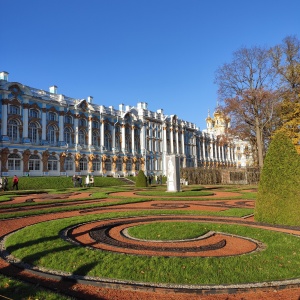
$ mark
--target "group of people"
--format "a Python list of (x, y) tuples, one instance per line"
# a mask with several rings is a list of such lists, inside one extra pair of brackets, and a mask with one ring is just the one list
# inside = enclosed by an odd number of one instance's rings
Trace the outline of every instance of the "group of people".
[[(8, 181), (8, 177), (3, 177), (5, 178), (0, 178), (0, 189), (4, 190), (2, 191), (7, 191), (9, 190), (8, 186), (9, 182)], [(15, 174), (14, 177), (12, 179), (12, 189), (14, 189), (18, 190), (18, 185), (19, 179)]]
[[(75, 187), (79, 187), (77, 186), (82, 187), (83, 185), (83, 180), (81, 176), (77, 175), (74, 174), (72, 177), (73, 185)], [(84, 183), (86, 187), (94, 186), (94, 179), (93, 175), (87, 175), (85, 179), (85, 183)]]

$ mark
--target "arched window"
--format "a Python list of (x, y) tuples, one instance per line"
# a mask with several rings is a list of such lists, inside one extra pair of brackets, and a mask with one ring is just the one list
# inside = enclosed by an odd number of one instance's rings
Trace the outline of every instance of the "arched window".
[(8, 170), (11, 171), (21, 170), (21, 159), (19, 155), (14, 153), (15, 154), (10, 154), (8, 157)]
[(79, 162), (79, 165), (80, 171), (86, 171), (87, 169), (87, 159), (84, 157), (85, 158), (81, 158)]
[(49, 126), (48, 129), (48, 134), (47, 132), (48, 137), (47, 137), (49, 144), (54, 145), (56, 144), (56, 131), (57, 131), (55, 127), (53, 126)]
[(111, 161), (106, 161), (105, 164), (105, 168), (107, 171), (111, 171)]
[(135, 145), (134, 144), (135, 150), (137, 153), (140, 153), (140, 149), (141, 151), (140, 146), (140, 140), (138, 135), (135, 135), (134, 143)]
[(19, 106), (11, 105), (9, 107), (9, 114), (13, 114), (20, 115), (20, 110)]
[(56, 157), (52, 155), (51, 154), (48, 158), (48, 170), (51, 171), (57, 171), (58, 169), (58, 161)]
[(86, 127), (86, 120), (82, 118), (79, 120), (79, 126)]
[(119, 152), (121, 150), (121, 146), (120, 137), (118, 134), (115, 139), (115, 146), (118, 150)]
[(125, 147), (126, 151), (131, 152), (131, 140), (129, 136), (128, 135), (125, 139)]
[(83, 130), (79, 130), (78, 135), (78, 140), (79, 144), (84, 146), (85, 144), (85, 136), (86, 136), (84, 131)]
[(111, 136), (109, 134), (105, 134), (104, 141), (104, 146), (106, 150), (110, 151), (111, 149)]
[(29, 170), (32, 171), (36, 171), (40, 170), (40, 157), (37, 155), (31, 155), (29, 158)]
[(99, 122), (97, 121), (93, 121), (92, 124), (92, 128), (99, 129)]
[(12, 142), (17, 142), (19, 139), (19, 125), (17, 121), (15, 120), (11, 120), (8, 122), (8, 126), (7, 131), (8, 136)]
[(29, 113), (29, 117), (34, 118), (39, 118), (39, 111), (35, 109), (30, 109)]
[(38, 131), (36, 123), (30, 123), (28, 129), (28, 136), (32, 143), (37, 143), (38, 141)]
[(99, 133), (97, 131), (93, 131), (92, 134), (92, 145), (96, 147), (99, 147)]
[(67, 127), (65, 127), (64, 132), (64, 140), (66, 143), (71, 145), (72, 143), (71, 129)]
[(132, 167), (131, 160), (128, 160), (126, 164), (126, 170), (127, 172), (132, 170)]
[(122, 160), (120, 159), (118, 159), (116, 165), (116, 170), (118, 171), (122, 171)]
[(65, 158), (65, 161), (64, 166), (66, 171), (72, 171), (73, 169), (73, 161), (72, 157), (69, 157), (69, 156)]
[(135, 170), (138, 171), (140, 170), (140, 163), (137, 161), (135, 165)]
[(49, 121), (56, 121), (57, 120), (56, 113), (52, 112), (49, 112), (48, 117)]
[(96, 158), (94, 159), (93, 159), (92, 163), (93, 167), (93, 171), (100, 171), (100, 159)]
[(72, 121), (72, 117), (67, 115), (66, 117), (65, 115), (65, 123), (70, 124), (74, 123)]

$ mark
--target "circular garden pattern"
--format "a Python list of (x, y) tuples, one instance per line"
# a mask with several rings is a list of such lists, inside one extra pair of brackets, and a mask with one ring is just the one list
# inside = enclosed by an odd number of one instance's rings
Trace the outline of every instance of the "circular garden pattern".
[[(8, 220), (2, 223), (11, 224), (11, 228), (1, 232), (14, 233), (7, 237), (2, 255), (10, 262), (21, 261), (22, 265), (31, 266), (35, 269), (68, 277), (73, 276), (92, 282), (133, 283), (142, 286), (146, 285), (180, 289), (185, 288), (201, 289), (208, 284), (215, 288), (219, 285), (237, 288), (240, 284), (242, 288), (255, 284), (256, 288), (275, 281), (292, 280), (299, 286), (300, 268), (300, 228), (285, 228), (255, 223), (251, 217), (243, 218), (233, 215), (240, 209), (250, 210), (253, 206), (253, 200), (220, 200), (194, 201), (184, 200), (168, 201), (154, 200), (151, 196), (151, 200), (134, 203), (127, 203), (84, 210), (80, 209), (66, 213), (28, 217), (27, 224), (24, 217), (18, 221)], [(196, 211), (197, 207), (206, 209), (203, 215)], [(4, 255), (5, 251), (12, 255)], [(117, 199), (111, 199), (112, 204)]]

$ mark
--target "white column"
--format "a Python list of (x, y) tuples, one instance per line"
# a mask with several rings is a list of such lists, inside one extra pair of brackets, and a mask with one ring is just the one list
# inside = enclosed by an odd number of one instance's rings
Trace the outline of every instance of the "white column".
[(122, 124), (121, 130), (122, 140), (121, 145), (123, 154), (124, 152), (125, 154), (125, 124)]
[(132, 153), (134, 156), (135, 152), (135, 127), (136, 126), (132, 125), (131, 130), (131, 143)]
[(64, 107), (60, 107), (59, 118), (59, 142), (63, 142), (64, 140)]
[(165, 125), (163, 125), (163, 152), (166, 153), (167, 153), (167, 126)]
[(184, 129), (182, 128), (181, 134), (181, 138), (182, 144), (181, 142), (182, 146), (182, 155), (185, 155), (185, 142), (184, 133)]
[(115, 127), (115, 125), (113, 125), (112, 136), (112, 149), (114, 150), (116, 146), (115, 139), (116, 132)]
[(179, 154), (179, 140), (178, 131), (178, 127), (176, 130), (176, 146), (177, 150), (176, 148), (176, 153)]
[(89, 115), (88, 122), (88, 144), (89, 150), (92, 144), (92, 117), (93, 116)]
[(104, 129), (105, 125), (103, 120), (101, 120), (100, 123), (100, 149), (103, 150), (104, 144)]
[(28, 99), (26, 99), (24, 100), (23, 111), (23, 139), (29, 138), (28, 137)]
[(78, 120), (77, 113), (75, 113), (74, 122), (74, 130), (75, 134), (74, 138), (74, 142), (77, 148), (79, 138), (78, 137)]
[(205, 134), (204, 134), (202, 142), (203, 150), (203, 160), (207, 160), (206, 157), (206, 138)]
[(8, 112), (8, 106), (6, 100), (7, 102), (6, 98), (7, 100), (7, 96), (8, 95), (4, 94), (4, 99), (2, 99), (2, 133), (1, 131), (2, 136), (7, 136), (7, 128)]
[(171, 154), (175, 153), (174, 152), (173, 136), (173, 125), (170, 129), (170, 140), (171, 150)]
[(210, 146), (210, 159), (213, 160), (213, 145), (214, 147), (213, 143), (213, 139), (211, 137)]
[(42, 112), (42, 141), (45, 141), (46, 139), (46, 125), (47, 127), (46, 122), (46, 104), (43, 103)]

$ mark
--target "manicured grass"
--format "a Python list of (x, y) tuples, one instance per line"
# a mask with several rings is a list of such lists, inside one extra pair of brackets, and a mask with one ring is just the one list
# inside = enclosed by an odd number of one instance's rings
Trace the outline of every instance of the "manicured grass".
[[(72, 178), (70, 175), (69, 177), (63, 176), (56, 177), (19, 177), (19, 190), (30, 190), (51, 189), (55, 189), (72, 188), (73, 186)], [(94, 178), (95, 180), (94, 185), (98, 187), (111, 186), (121, 186), (126, 184), (120, 180), (116, 178), (110, 177), (101, 177), (95, 176)], [(9, 184), (8, 188), (11, 189), (12, 185), (12, 178), (9, 178)]]
[(208, 232), (207, 228), (207, 224), (186, 222), (155, 222), (150, 224), (140, 225), (128, 228), (128, 234), (133, 237), (140, 239), (151, 240), (166, 240), (170, 241), (172, 240), (191, 239), (196, 238)]
[[(89, 221), (110, 218), (118, 218), (127, 216), (150, 215), (145, 210), (140, 212), (114, 213), (98, 215), (93, 215), (46, 222), (25, 228), (15, 233), (7, 239), (6, 245), (9, 252), (26, 262), (52, 269), (61, 270), (75, 274), (146, 282), (186, 284), (231, 284), (288, 279), (300, 277), (300, 238), (292, 235), (238, 225), (229, 225), (225, 224), (196, 222), (205, 229), (253, 238), (262, 242), (267, 246), (265, 250), (245, 255), (230, 257), (208, 258), (193, 257), (189, 258), (167, 257), (152, 257), (121, 254), (97, 250), (92, 250), (71, 244), (59, 238), (59, 232), (68, 226)], [(161, 228), (166, 225), (162, 221)], [(191, 224), (191, 232), (194, 229)], [(160, 210), (160, 214), (165, 213)]]
[(138, 195), (154, 196), (159, 197), (190, 197), (207, 196), (214, 195), (214, 193), (210, 191), (187, 191), (175, 192), (171, 192), (149, 191), (139, 191), (135, 193)]
[(0, 299), (7, 299), (1, 296), (4, 296), (11, 299), (18, 300), (32, 299), (33, 300), (43, 299), (52, 300), (70, 300), (75, 299), (66, 296), (42, 289), (36, 285), (24, 283), (24, 282), (0, 275)]

